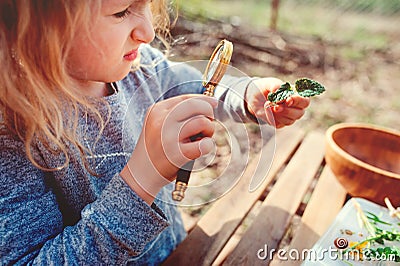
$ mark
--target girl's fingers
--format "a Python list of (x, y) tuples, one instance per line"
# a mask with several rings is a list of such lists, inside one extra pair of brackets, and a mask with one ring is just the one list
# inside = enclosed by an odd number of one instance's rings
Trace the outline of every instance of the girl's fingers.
[[(197, 159), (201, 155), (210, 151), (210, 146), (214, 147), (210, 143), (211, 140), (206, 141), (201, 145), (203, 139), (211, 139), (211, 137), (214, 133), (214, 123), (209, 118), (202, 115), (198, 115), (194, 117), (191, 117), (187, 120), (182, 122), (178, 122), (173, 125), (166, 123), (163, 129), (162, 128), (161, 143), (163, 148), (163, 152), (168, 159), (170, 163), (178, 167), (179, 167), (189, 160)], [(197, 136), (196, 139), (192, 137)]]
[(179, 137), (179, 140), (183, 142), (191, 142), (195, 140), (197, 139), (190, 139), (194, 136), (199, 136), (199, 138), (206, 137), (211, 137), (214, 133), (215, 126), (213, 122), (208, 118), (204, 116), (199, 115), (191, 118), (188, 120), (182, 123), (182, 125), (178, 133)]
[(308, 98), (303, 97), (296, 95), (293, 96), (288, 98), (285, 103), (287, 107), (293, 108), (304, 109), (308, 107), (310, 103), (310, 99)]
[[(211, 138), (214, 133), (215, 124), (206, 117), (202, 116), (197, 116), (190, 119), (183, 124), (179, 133), (180, 145), (180, 150), (184, 157), (191, 160), (196, 159), (201, 156), (210, 152), (214, 147), (214, 143)], [(195, 138), (192, 137), (195, 136)]]
[[(196, 159), (202, 156), (211, 152), (214, 148), (216, 144), (215, 143), (213, 139), (208, 137), (206, 137), (197, 141), (186, 143), (181, 144), (181, 149), (182, 153), (187, 159), (192, 160)], [(185, 163), (184, 161), (182, 164)]]
[(217, 99), (214, 97), (212, 97), (200, 94), (184, 94), (182, 95), (181, 95), (166, 99), (167, 100), (162, 101), (163, 103), (167, 103), (172, 106), (176, 105), (181, 102), (192, 99), (195, 99), (205, 101), (214, 106), (215, 108), (218, 104), (218, 99)]
[(214, 113), (213, 109), (217, 107), (218, 101), (216, 98), (202, 95), (181, 95), (183, 96), (174, 97), (167, 100), (162, 104), (165, 104), (164, 111), (166, 117), (170, 117), (174, 120), (179, 122), (184, 121), (191, 117), (198, 115), (203, 115), (212, 118), (214, 117)]
[(277, 125), (288, 126), (294, 124), (294, 123), (296, 120), (297, 119), (285, 118), (287, 117), (283, 117), (278, 119), (277, 119), (276, 123)]
[(269, 124), (275, 126), (276, 120), (275, 122), (275, 117), (274, 113), (272, 109), (274, 107), (267, 107), (266, 109), (265, 107), (265, 112), (259, 113), (259, 117), (264, 118), (265, 115), (266, 120), (268, 123)]
[(282, 114), (281, 117), (283, 117), (295, 120), (299, 119), (304, 115), (305, 111), (304, 109), (289, 108), (281, 113)]
[(285, 126), (292, 125), (295, 121), (299, 119), (304, 115), (305, 111), (304, 109), (295, 108), (291, 107), (287, 107), (287, 103), (283, 103), (285, 104), (276, 105), (271, 107), (266, 108), (266, 118), (268, 123), (277, 127), (278, 128)]

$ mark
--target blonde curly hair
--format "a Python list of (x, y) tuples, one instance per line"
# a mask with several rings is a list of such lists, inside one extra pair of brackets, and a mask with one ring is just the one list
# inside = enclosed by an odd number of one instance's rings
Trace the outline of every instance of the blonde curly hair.
[[(10, 132), (24, 142), (27, 156), (34, 165), (43, 170), (55, 170), (63, 168), (69, 164), (67, 148), (67, 142), (75, 145), (83, 155), (86, 151), (77, 134), (78, 119), (82, 112), (93, 117), (98, 121), (100, 130), (99, 135), (107, 122), (108, 117), (104, 118), (96, 108), (97, 104), (79, 94), (73, 80), (67, 71), (66, 58), (76, 29), (89, 24), (91, 14), (100, 10), (101, 0), (1, 0), (0, 5), (0, 60), (2, 67), (0, 73), (0, 117), (2, 130), (0, 134), (9, 134)], [(168, 34), (169, 22), (169, 13), (167, 0), (153, 0), (151, 5), (156, 33), (164, 36)], [(42, 143), (49, 152), (65, 156), (65, 163), (55, 169), (50, 169), (44, 165), (40, 165), (33, 154), (34, 147), (38, 142)], [(96, 101), (105, 101), (100, 98)]]

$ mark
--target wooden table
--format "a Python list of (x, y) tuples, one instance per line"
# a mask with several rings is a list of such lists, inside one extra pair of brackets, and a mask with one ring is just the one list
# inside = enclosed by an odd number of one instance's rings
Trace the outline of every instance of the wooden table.
[(276, 148), (273, 163), (262, 184), (256, 191), (250, 193), (248, 189), (250, 181), (258, 162), (254, 160), (250, 162), (243, 177), (232, 191), (214, 203), (190, 231), (187, 238), (182, 242), (166, 261), (164, 265), (276, 265), (280, 264), (289, 265), (300, 265), (301, 261), (288, 260), (284, 261), (278, 259), (277, 250), (282, 249), (282, 243), (287, 243), (286, 250), (296, 250), (301, 252), (312, 247), (329, 226), (345, 202), (346, 193), (335, 178), (324, 160), (324, 134), (320, 132), (310, 132), (306, 134), (301, 130), (293, 126), (278, 130), (274, 141), (267, 143), (263, 148), (269, 150)]

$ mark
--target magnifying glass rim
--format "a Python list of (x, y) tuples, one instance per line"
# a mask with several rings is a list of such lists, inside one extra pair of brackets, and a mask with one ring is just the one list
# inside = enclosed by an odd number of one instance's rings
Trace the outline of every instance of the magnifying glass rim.
[[(207, 86), (211, 85), (215, 86), (219, 83), (226, 71), (228, 65), (229, 65), (233, 50), (233, 44), (230, 42), (226, 40), (222, 40), (217, 46), (211, 56), (203, 76), (203, 86), (207, 88)], [(217, 68), (216, 69), (212, 76), (208, 81), (207, 79), (210, 68), (214, 61), (214, 59), (218, 54), (220, 51), (220, 57)]]

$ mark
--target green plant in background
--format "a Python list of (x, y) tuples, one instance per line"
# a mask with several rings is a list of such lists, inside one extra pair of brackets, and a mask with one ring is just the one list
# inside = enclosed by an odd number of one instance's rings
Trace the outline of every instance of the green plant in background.
[[(317, 36), (340, 41), (356, 42), (364, 46), (372, 48), (383, 48), (387, 45), (389, 37), (384, 34), (377, 34), (375, 30), (369, 26), (376, 24), (375, 18), (371, 19), (370, 15), (380, 15), (385, 18), (394, 17), (400, 13), (400, 0), (386, 0), (382, 1), (372, 0), (355, 0), (351, 1), (345, 0), (281, 0), (278, 9), (276, 30), (299, 35)], [(242, 0), (186, 0), (177, 2), (181, 14), (185, 15), (191, 19), (204, 20), (208, 18), (223, 20), (229, 22), (233, 18), (239, 18), (243, 24), (249, 25), (261, 30), (269, 28), (271, 16), (273, 16), (272, 0), (248, 0), (244, 6)], [(353, 51), (345, 51), (349, 56), (358, 59), (363, 56)]]

